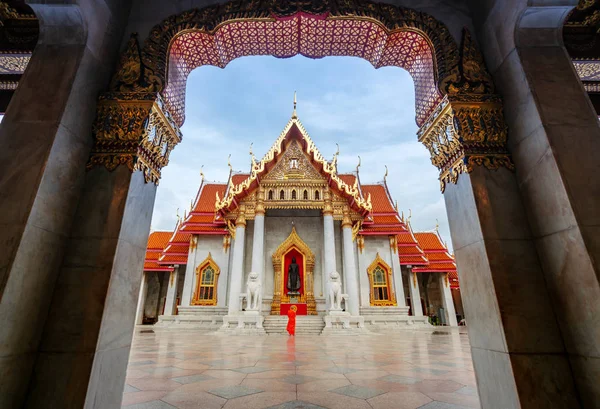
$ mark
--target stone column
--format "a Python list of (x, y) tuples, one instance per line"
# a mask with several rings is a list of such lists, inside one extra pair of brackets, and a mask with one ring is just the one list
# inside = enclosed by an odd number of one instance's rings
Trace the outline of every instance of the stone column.
[(438, 273), (438, 280), (442, 302), (443, 307), (446, 314), (447, 318), (448, 325), (453, 326), (458, 326), (454, 304), (450, 286), (448, 278), (448, 273)]
[[(83, 407), (91, 409), (119, 407), (122, 399), (122, 393), (135, 320), (135, 311), (148, 236), (157, 186), (162, 168), (168, 164), (170, 152), (182, 138), (178, 127), (164, 107), (157, 92), (137, 92), (133, 94), (115, 91), (101, 95), (97, 108), (96, 121), (93, 127), (94, 144), (87, 165), (87, 173), (82, 173), (84, 187), (69, 235), (67, 248), (56, 282), (34, 371), (36, 376), (31, 380), (27, 408), (54, 407), (68, 408)], [(111, 83), (117, 89), (124, 89), (119, 85), (120, 69)], [(139, 47), (130, 41), (127, 56)], [(74, 389), (73, 381), (79, 385)]]
[(331, 200), (331, 193), (326, 189), (324, 194), (325, 206), (323, 212), (324, 234), (324, 245), (323, 249), (324, 253), (324, 274), (326, 282), (328, 282), (330, 272), (337, 271), (335, 251), (335, 236), (333, 214), (333, 208)]
[[(97, 96), (107, 84), (117, 56), (129, 8), (127, 2), (108, 6), (102, 0), (82, 5), (31, 5), (39, 21), (39, 37), (31, 59), (11, 100), (0, 127), (0, 238), (3, 247), (0, 253), (0, 368), (0, 408), (23, 408), (42, 336), (57, 279), (76, 210), (83, 190), (85, 166), (92, 143), (90, 132), (94, 118)], [(36, 383), (54, 391), (54, 407), (69, 407), (66, 403), (70, 392), (55, 387), (57, 378), (37, 378)], [(105, 17), (105, 29), (87, 31), (91, 26), (87, 20), (101, 14)], [(132, 292), (134, 312), (140, 283)], [(136, 274), (140, 280), (141, 264)], [(77, 291), (74, 285), (70, 291)]]
[[(264, 280), (264, 252), (265, 220), (264, 197), (264, 192), (262, 187), (259, 187), (257, 195), (257, 202), (255, 210), (254, 229), (253, 233), (251, 271), (259, 274), (259, 281), (264, 289), (265, 285)], [(262, 310), (262, 304), (259, 308)]]
[(413, 272), (412, 268), (408, 267), (408, 280), (409, 288), (411, 303), (411, 311), (413, 316), (423, 316), (423, 311), (421, 302), (420, 291), (418, 283), (417, 273)]
[(353, 316), (359, 316), (359, 296), (358, 275), (355, 260), (352, 227), (352, 222), (350, 218), (349, 209), (345, 206), (342, 224), (343, 256), (344, 264), (345, 268), (344, 275), (346, 285), (346, 289), (349, 297), (348, 302), (348, 312)]
[[(196, 260), (196, 256), (198, 237), (197, 235), (192, 235), (190, 239), (190, 244), (188, 252), (188, 257), (186, 267), (186, 271), (184, 279), (184, 283), (181, 298), (181, 305), (186, 307), (191, 305), (191, 300), (193, 295), (194, 289), (194, 282), (196, 274)], [(222, 275), (219, 280), (223, 279)], [(224, 274), (222, 270), (221, 275)]]
[(236, 226), (234, 243), (233, 248), (233, 256), (231, 272), (228, 315), (237, 315), (241, 311), (239, 297), (242, 291), (244, 274), (243, 273), (244, 258), (245, 238), (245, 230), (246, 224), (245, 213), (245, 209), (244, 205), (240, 205), (238, 212), (238, 216), (236, 220)]
[(179, 266), (175, 266), (174, 270), (170, 274), (165, 302), (164, 315), (169, 316), (176, 315), (177, 309), (176, 300), (177, 302), (177, 292), (179, 276)]
[(148, 278), (146, 273), (142, 271), (142, 277), (139, 295), (135, 321), (135, 325), (143, 325), (144, 310), (145, 304), (148, 288)]
[[(504, 121), (501, 101), (493, 92), (494, 86), (469, 35), (465, 31), (460, 65), (471, 70), (478, 66), (479, 71), (450, 86), (448, 94), (419, 132), (419, 138), (430, 150), (432, 161), (440, 170), (440, 181), (445, 200), (468, 319), (469, 336), (482, 407), (520, 408), (531, 407), (576, 408), (579, 404), (563, 342), (546, 284), (519, 191), (512, 160), (506, 145), (508, 130)], [(474, 89), (476, 80), (481, 94), (462, 94), (460, 89)]]
[(393, 282), (398, 307), (406, 307), (406, 298), (404, 292), (404, 288), (402, 279), (402, 275), (400, 261), (398, 253), (398, 249), (397, 240), (396, 236), (390, 236), (390, 254), (392, 262)]

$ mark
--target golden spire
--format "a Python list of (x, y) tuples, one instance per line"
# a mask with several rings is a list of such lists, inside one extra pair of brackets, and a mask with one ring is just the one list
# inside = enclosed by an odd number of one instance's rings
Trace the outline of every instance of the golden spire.
[(293, 110), (292, 119), (297, 119), (297, 115), (296, 110), (297, 105), (296, 90), (294, 93), (294, 97)]

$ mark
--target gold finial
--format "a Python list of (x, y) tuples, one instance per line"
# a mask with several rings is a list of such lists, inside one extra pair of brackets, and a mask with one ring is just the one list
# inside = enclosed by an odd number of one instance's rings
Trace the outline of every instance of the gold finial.
[(407, 219), (407, 220), (409, 223), (412, 217), (412, 211), (413, 210), (409, 209), (409, 215)]
[(404, 222), (405, 222), (404, 213), (402, 210), (401, 216), (401, 220)]
[(337, 160), (340, 153), (339, 146), (339, 145), (340, 144), (336, 143), (337, 150), (333, 157), (332, 164), (335, 166), (337, 166)]
[(200, 174), (201, 178), (201, 182), (204, 182), (205, 176), (203, 172), (203, 169), (204, 165), (201, 165)]
[(439, 230), (439, 221), (440, 220), (436, 219), (436, 225), (435, 229), (437, 233)]
[(193, 198), (190, 202), (190, 214), (193, 210)]
[(296, 111), (297, 105), (296, 90), (294, 93), (293, 114), (292, 115), (293, 120), (294, 119), (297, 119), (297, 115)]
[(231, 172), (233, 171), (230, 159), (231, 159), (231, 154), (229, 154), (228, 159), (228, 164), (227, 164), (230, 169), (230, 173)]
[(384, 178), (384, 182), (385, 184), (388, 174), (388, 169), (387, 165), (385, 165), (386, 173), (385, 171)]
[(180, 217), (179, 212), (179, 208), (177, 208), (176, 213), (176, 217), (178, 221), (179, 222), (181, 218)]
[(395, 209), (397, 213), (399, 208), (398, 207), (398, 202), (396, 199), (395, 204)]
[(357, 174), (358, 174), (360, 166), (361, 166), (361, 158), (359, 154), (358, 156), (358, 163), (356, 167), (356, 170)]

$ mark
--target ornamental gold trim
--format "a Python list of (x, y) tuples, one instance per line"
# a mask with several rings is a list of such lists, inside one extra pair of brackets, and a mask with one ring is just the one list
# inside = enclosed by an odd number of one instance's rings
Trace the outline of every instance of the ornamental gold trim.
[[(370, 306), (397, 306), (396, 295), (393, 290), (392, 279), (392, 269), (381, 257), (378, 252), (373, 262), (369, 265), (367, 269), (367, 273), (369, 278), (370, 288)], [(381, 267), (385, 271), (386, 275), (386, 283), (387, 289), (389, 296), (389, 300), (375, 300), (374, 293), (374, 280), (373, 276), (374, 272), (377, 267)]]
[[(220, 273), (220, 269), (212, 257), (211, 253), (209, 251), (208, 255), (196, 269), (195, 272), (195, 288), (193, 296), (190, 305), (197, 305), (212, 306), (217, 305), (217, 290), (218, 280)], [(211, 267), (214, 271), (213, 286), (213, 295), (211, 299), (200, 299), (200, 290), (202, 286), (202, 273), (207, 267)]]
[(293, 226), (290, 235), (281, 243), (272, 256), (272, 261), (275, 275), (274, 282), (274, 291), (273, 300), (271, 306), (271, 315), (280, 315), (280, 307), (281, 303), (287, 303), (291, 300), (285, 293), (285, 285), (283, 281), (283, 269), (285, 256), (290, 250), (295, 249), (303, 255), (304, 293), (301, 297), (300, 301), (307, 304), (307, 315), (317, 315), (314, 293), (314, 274), (315, 257), (309, 246), (301, 239), (297, 233), (295, 226)]
[(150, 95), (145, 99), (129, 99), (130, 95), (108, 94), (100, 100), (97, 110), (97, 117), (93, 126), (94, 144), (86, 169), (90, 170), (99, 166), (103, 167), (112, 172), (119, 166), (124, 165), (128, 167), (130, 171), (143, 171), (145, 181), (158, 184), (161, 176), (161, 169), (169, 163), (169, 156), (174, 147), (181, 142), (182, 138), (181, 132), (165, 108), (160, 95)]
[[(326, 160), (321, 154), (298, 118), (292, 118), (288, 123), (268, 152), (265, 155), (262, 160), (253, 165), (251, 171), (250, 176), (239, 184), (234, 185), (231, 178), (225, 195), (222, 199), (218, 200), (215, 206), (215, 211), (227, 210), (242, 192), (248, 192), (253, 184), (258, 181), (259, 177), (266, 169), (268, 164), (271, 162), (286, 149), (284, 142), (288, 133), (294, 125), (298, 127), (306, 145), (302, 152), (322, 167), (325, 177), (331, 180), (331, 184), (336, 187), (340, 191), (351, 197), (353, 201), (359, 209), (367, 213), (372, 211), (371, 197), (369, 196), (365, 199), (361, 195), (357, 177), (352, 187), (339, 178), (335, 164)], [(265, 200), (265, 206), (269, 209), (270, 200)]]
[(496, 170), (503, 167), (514, 171), (514, 165), (506, 146), (508, 132), (503, 116), (502, 102), (497, 95), (448, 95), (442, 101), (428, 120), (418, 132), (419, 141), (429, 150), (432, 164), (440, 170), (440, 188), (443, 193), (448, 183), (457, 184), (460, 174), (471, 173), (477, 167), (483, 166), (491, 170)]

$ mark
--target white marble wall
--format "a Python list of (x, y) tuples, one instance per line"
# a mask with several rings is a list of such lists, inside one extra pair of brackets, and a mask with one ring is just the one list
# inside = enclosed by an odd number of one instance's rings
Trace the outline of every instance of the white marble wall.
[[(388, 236), (365, 236), (364, 244), (365, 244), (363, 251), (358, 253), (358, 265), (360, 301), (360, 307), (366, 307), (370, 306), (370, 285), (367, 270), (370, 265), (375, 259), (378, 253), (381, 258), (392, 268), (392, 263), (389, 240)], [(393, 283), (392, 284), (392, 288), (394, 288)]]

